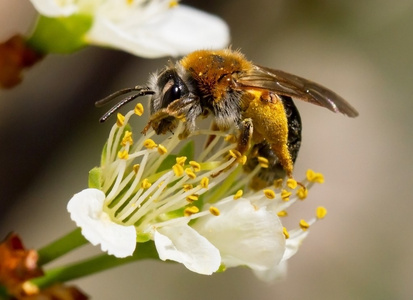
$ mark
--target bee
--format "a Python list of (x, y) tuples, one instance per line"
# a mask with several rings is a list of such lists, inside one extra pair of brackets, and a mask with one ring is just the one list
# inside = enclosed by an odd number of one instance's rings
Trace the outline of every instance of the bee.
[(182, 135), (184, 138), (196, 129), (196, 118), (212, 114), (214, 123), (214, 127), (222, 131), (235, 127), (240, 131), (236, 148), (241, 154), (248, 154), (248, 159), (245, 167), (247, 171), (257, 165), (257, 157), (261, 156), (267, 158), (269, 162), (268, 168), (259, 174), (263, 182), (269, 182), (279, 177), (293, 177), (293, 166), (301, 144), (301, 120), (292, 98), (301, 100), (324, 107), (334, 112), (339, 112), (354, 118), (359, 114), (348, 102), (332, 91), (312, 81), (278, 70), (256, 65), (246, 59), (242, 53), (229, 49), (215, 51), (201, 50), (189, 54), (174, 64), (170, 64), (151, 76), (147, 86), (137, 86), (121, 90), (97, 102), (96, 106), (100, 106), (121, 95), (131, 92), (136, 93), (119, 102), (99, 120), (103, 122), (123, 105), (138, 97), (150, 94), (150, 119), (143, 131), (144, 134), (151, 126), (157, 134), (164, 134), (175, 129), (179, 121), (183, 121), (185, 125)]

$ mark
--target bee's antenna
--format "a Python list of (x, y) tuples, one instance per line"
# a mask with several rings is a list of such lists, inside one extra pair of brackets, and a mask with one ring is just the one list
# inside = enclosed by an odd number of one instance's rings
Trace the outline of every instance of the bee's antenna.
[(130, 92), (137, 91), (138, 93), (130, 96), (123, 99), (118, 103), (114, 106), (100, 118), (100, 122), (104, 122), (116, 111), (121, 107), (126, 104), (138, 97), (148, 95), (154, 94), (155, 92), (147, 87), (135, 86), (136, 87), (122, 89), (96, 102), (95, 101), (95, 106), (100, 107), (108, 103), (113, 100), (117, 97), (121, 95), (126, 94)]

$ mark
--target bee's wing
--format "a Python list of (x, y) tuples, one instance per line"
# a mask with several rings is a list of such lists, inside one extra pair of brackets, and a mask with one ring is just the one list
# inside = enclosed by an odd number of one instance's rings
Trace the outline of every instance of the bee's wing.
[(300, 99), (311, 103), (325, 107), (334, 112), (340, 112), (350, 117), (354, 117), (358, 116), (358, 112), (344, 99), (332, 91), (318, 84), (300, 77), (281, 71), (259, 66), (254, 66), (254, 68), (247, 72), (240, 74), (236, 83), (242, 87), (248, 87), (260, 89), (268, 89), (278, 94)]

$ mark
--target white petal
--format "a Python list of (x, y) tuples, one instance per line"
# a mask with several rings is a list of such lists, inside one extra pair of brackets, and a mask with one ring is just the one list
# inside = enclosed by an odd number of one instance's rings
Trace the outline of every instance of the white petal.
[(180, 225), (178, 226), (171, 226), (160, 228), (155, 231), (154, 238), (155, 243), (160, 259), (165, 260), (169, 259), (183, 264), (190, 270), (200, 274), (209, 275), (218, 270), (221, 262), (219, 251), (212, 244), (193, 229), (187, 225)]
[(257, 278), (265, 282), (271, 283), (271, 282), (285, 278), (287, 271), (287, 261), (283, 261), (278, 264), (266, 270), (253, 270), (254, 273)]
[(52, 17), (64, 16), (68, 16), (77, 12), (78, 10), (78, 5), (72, 3), (64, 4), (58, 4), (56, 0), (30, 0), (34, 6), (37, 11), (41, 14), (45, 16)]
[(300, 229), (297, 229), (290, 231), (290, 238), (286, 240), (286, 250), (285, 252), (282, 260), (285, 261), (292, 257), (294, 255), (295, 255), (302, 243), (304, 239), (308, 236), (309, 232), (308, 230), (304, 231)]
[(193, 226), (198, 231), (220, 250), (222, 261), (227, 267), (231, 267), (244, 265), (256, 270), (265, 270), (272, 267), (280, 262), (283, 256), (285, 248), (285, 239), (282, 229), (282, 225), (277, 215), (273, 212), (269, 211), (264, 207), (259, 208), (255, 207), (246, 199), (239, 199), (236, 201), (230, 201), (223, 206), (219, 206), (220, 212), (220, 216), (209, 216), (200, 218)]
[[(217, 49), (226, 47), (229, 42), (229, 30), (227, 25), (222, 19), (207, 13), (182, 5), (176, 7), (165, 11), (160, 11), (158, 15), (142, 22), (138, 14), (134, 16), (129, 16), (124, 19), (114, 19), (106, 13), (97, 14), (93, 25), (86, 38), (89, 43), (108, 46), (124, 50), (136, 55), (151, 58), (166, 56), (175, 56), (184, 55), (195, 50), (202, 49)], [(130, 24), (130, 18), (136, 18), (136, 25)]]
[(132, 255), (136, 246), (136, 231), (134, 226), (124, 226), (114, 223), (103, 210), (105, 195), (101, 190), (88, 188), (82, 191), (72, 197), (67, 206), (68, 211), (71, 215), (71, 219), (82, 229), (82, 234), (88, 241), (94, 245), (100, 244), (103, 251), (120, 258)]

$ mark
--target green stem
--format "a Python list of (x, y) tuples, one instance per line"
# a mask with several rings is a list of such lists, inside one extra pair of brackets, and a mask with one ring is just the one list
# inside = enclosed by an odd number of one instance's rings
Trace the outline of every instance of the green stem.
[(70, 280), (79, 278), (119, 266), (132, 262), (148, 258), (158, 258), (157, 252), (153, 242), (147, 242), (145, 243), (138, 243), (133, 256), (125, 258), (117, 258), (113, 256), (105, 254), (93, 257), (92, 258), (65, 266), (52, 269), (46, 272), (44, 276), (31, 281), (40, 288), (44, 288), (59, 282), (65, 282)]
[(76, 229), (66, 235), (55, 241), (38, 250), (39, 258), (38, 264), (41, 266), (79, 247), (87, 243), (87, 240), (82, 236), (80, 227)]

